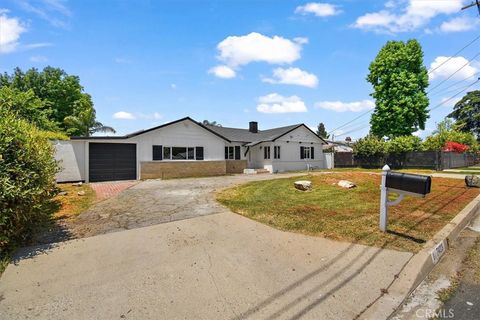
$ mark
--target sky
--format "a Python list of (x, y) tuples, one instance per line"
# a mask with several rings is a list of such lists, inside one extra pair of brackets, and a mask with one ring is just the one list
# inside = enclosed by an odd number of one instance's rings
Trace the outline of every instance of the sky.
[[(461, 10), (471, 0), (354, 0), (313, 2), (273, 0), (253, 1), (198, 1), (56, 0), (3, 0), (0, 4), (0, 72), (11, 72), (17, 66), (24, 70), (34, 67), (40, 69), (48, 65), (64, 69), (69, 74), (78, 75), (86, 92), (92, 96), (99, 121), (116, 129), (119, 135), (147, 128), (188, 116), (200, 121), (206, 119), (231, 127), (248, 128), (248, 121), (258, 121), (260, 130), (302, 122), (314, 129), (320, 121), (341, 140), (348, 136), (358, 138), (367, 135), (370, 113), (345, 126), (340, 127), (375, 106), (371, 96), (372, 87), (366, 80), (369, 65), (386, 41), (417, 39), (424, 49), (424, 64), (430, 71), (430, 108), (434, 108), (426, 125), (426, 130), (415, 134), (425, 138), (451, 110), (453, 106), (463, 95), (462, 91), (477, 80), (480, 64), (477, 55), (480, 51), (480, 40), (472, 42), (479, 34), (480, 17), (476, 8)], [(475, 83), (468, 91), (480, 88)], [(455, 55), (461, 49), (470, 43), (466, 49)]]

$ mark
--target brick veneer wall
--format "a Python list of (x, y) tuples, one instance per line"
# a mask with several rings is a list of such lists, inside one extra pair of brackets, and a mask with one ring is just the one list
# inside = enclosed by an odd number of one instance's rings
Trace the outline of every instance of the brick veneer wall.
[(236, 173), (243, 173), (244, 169), (248, 168), (247, 167), (247, 160), (227, 160), (226, 163), (226, 172), (227, 174)]
[(192, 177), (225, 175), (227, 171), (226, 161), (222, 160), (223, 161), (169, 161), (167, 162), (161, 161), (141, 162), (141, 179), (155, 179), (162, 178), (166, 179), (171, 178)]

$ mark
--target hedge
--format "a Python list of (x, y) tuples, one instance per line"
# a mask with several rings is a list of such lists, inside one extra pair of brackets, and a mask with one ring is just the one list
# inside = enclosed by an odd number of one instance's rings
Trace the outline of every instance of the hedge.
[(55, 194), (55, 174), (58, 168), (53, 156), (53, 148), (44, 132), (28, 122), (17, 118), (13, 113), (0, 106), (0, 253), (13, 244), (26, 239), (31, 233), (34, 226), (48, 215), (46, 208)]

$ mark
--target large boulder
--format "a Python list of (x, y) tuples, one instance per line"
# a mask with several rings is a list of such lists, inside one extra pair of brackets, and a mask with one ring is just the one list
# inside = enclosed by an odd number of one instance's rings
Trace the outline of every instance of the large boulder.
[(338, 186), (342, 187), (343, 188), (352, 189), (350, 188), (355, 188), (356, 186), (353, 182), (346, 180), (341, 180), (338, 182)]
[(480, 177), (474, 175), (470, 175), (465, 177), (465, 182), (468, 188), (469, 187), (480, 187)]
[(295, 188), (302, 191), (308, 191), (312, 190), (312, 185), (311, 181), (306, 181), (307, 180), (303, 181), (295, 181), (294, 184)]

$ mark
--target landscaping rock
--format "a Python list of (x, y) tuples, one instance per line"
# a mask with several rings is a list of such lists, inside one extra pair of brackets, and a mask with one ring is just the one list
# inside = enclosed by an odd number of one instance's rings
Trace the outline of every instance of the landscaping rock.
[(85, 196), (85, 191), (81, 191), (77, 192), (77, 195), (81, 196)]
[(312, 185), (311, 181), (295, 181), (294, 184), (295, 188), (302, 191), (308, 191), (312, 190)]
[(467, 186), (468, 187), (480, 187), (480, 177), (474, 175), (470, 175), (465, 177), (465, 182)]
[(355, 188), (356, 186), (353, 182), (346, 180), (341, 180), (337, 183), (338, 185), (339, 186), (343, 188), (352, 189), (350, 188)]
[(64, 196), (68, 194), (68, 192), (64, 191), (62, 191), (57, 194), (60, 196)]
[(72, 186), (82, 186), (83, 183), (81, 182), (76, 182), (78, 183), (73, 183)]

